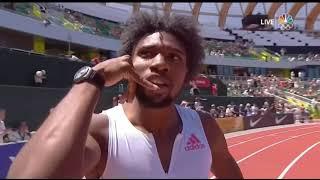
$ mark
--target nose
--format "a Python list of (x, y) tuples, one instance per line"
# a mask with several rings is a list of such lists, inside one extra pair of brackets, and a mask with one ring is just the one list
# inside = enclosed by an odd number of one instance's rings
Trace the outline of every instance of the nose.
[(164, 56), (160, 53), (156, 56), (155, 56), (150, 67), (152, 71), (161, 72), (168, 72), (169, 70), (169, 66), (165, 58), (165, 56)]

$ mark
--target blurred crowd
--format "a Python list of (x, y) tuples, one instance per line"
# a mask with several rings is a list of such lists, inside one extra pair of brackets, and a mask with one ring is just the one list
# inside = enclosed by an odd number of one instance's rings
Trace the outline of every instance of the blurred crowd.
[(298, 76), (293, 72), (291, 72), (291, 78), (281, 78), (274, 75), (266, 76), (259, 75), (259, 76), (253, 74), (245, 80), (237, 81), (233, 81), (231, 80), (226, 82), (228, 89), (228, 95), (239, 96), (249, 96), (253, 97), (260, 96), (268, 96), (268, 94), (265, 94), (266, 91), (273, 94), (277, 94), (278, 90), (286, 91), (297, 95), (310, 98), (319, 101), (320, 99), (320, 78), (317, 79), (315, 78), (311, 80), (306, 80), (303, 72), (298, 72)]
[(249, 103), (237, 105), (233, 103), (227, 105), (227, 106), (211, 104), (210, 108), (206, 109), (202, 104), (201, 101), (205, 99), (196, 98), (194, 102), (190, 102), (186, 100), (181, 101), (181, 106), (199, 111), (205, 111), (210, 113), (210, 115), (216, 119), (218, 118), (235, 117), (246, 117), (259, 115), (263, 115), (268, 112), (271, 112), (279, 114), (288, 113), (293, 113), (295, 119), (303, 122), (307, 121), (311, 119), (310, 114), (306, 109), (302, 107), (298, 107), (279, 101), (273, 104), (269, 104), (266, 100), (260, 108), (256, 103), (251, 104)]
[[(10, 2), (8, 3), (0, 3), (0, 7), (14, 12), (41, 20), (46, 27), (53, 23), (64, 27), (68, 29), (111, 38), (119, 39), (125, 25), (119, 23), (97, 17), (95, 17), (76, 11), (68, 9), (57, 3), (14, 3)], [(238, 36), (234, 41), (220, 40), (211, 39), (206, 41), (205, 46), (208, 55), (222, 57), (226, 56), (243, 57), (256, 57), (252, 54), (259, 54), (258, 50), (255, 49), (255, 43), (251, 40), (244, 39)], [(287, 55), (285, 47), (280, 49), (280, 54), (275, 52), (271, 54), (281, 55), (282, 56), (286, 55), (290, 62), (303, 61), (320, 61), (320, 53), (313, 53), (293, 55)]]
[(207, 54), (211, 56), (218, 56), (222, 57), (227, 56), (235, 56), (239, 57), (244, 56), (250, 56), (250, 50), (253, 49), (254, 45), (254, 42), (252, 41), (245, 40), (241, 38), (239, 38), (234, 41), (228, 41), (214, 40), (206, 41), (206, 45)]
[(26, 121), (21, 121), (19, 126), (17, 127), (19, 128), (13, 128), (7, 127), (5, 121), (6, 113), (5, 109), (0, 109), (0, 144), (5, 143), (16, 142), (23, 141), (27, 141), (31, 138), (32, 134), (33, 133), (29, 131), (29, 129), (28, 125)]
[(320, 62), (320, 54), (318, 53), (314, 53), (310, 52), (306, 54), (299, 54), (295, 56), (289, 55), (288, 54), (289, 58), (288, 56), (288, 61), (293, 62), (311, 62), (309, 61), (316, 62)]
[(61, 5), (53, 3), (15, 3), (11, 2), (9, 3), (0, 3), (0, 7), (5, 9), (10, 10), (16, 13), (31, 17), (42, 21), (45, 26), (47, 26), (53, 23), (59, 25), (63, 26), (68, 29), (76, 31), (81, 31), (86, 33), (108, 37), (119, 39), (122, 31), (122, 27), (119, 23), (108, 20), (95, 17), (75, 11), (66, 8)]

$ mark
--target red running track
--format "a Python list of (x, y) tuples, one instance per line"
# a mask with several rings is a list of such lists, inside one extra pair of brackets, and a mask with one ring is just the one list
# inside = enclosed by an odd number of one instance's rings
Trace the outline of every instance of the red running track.
[[(270, 130), (266, 130), (238, 136), (227, 139), (229, 150), (237, 162), (243, 174), (244, 178), (248, 178), (252, 179), (257, 178), (277, 179), (296, 178), (320, 178), (320, 170), (319, 166), (320, 160), (320, 123), (314, 123), (310, 124), (304, 124), (300, 126), (289, 127)], [(213, 173), (209, 175), (212, 177)]]

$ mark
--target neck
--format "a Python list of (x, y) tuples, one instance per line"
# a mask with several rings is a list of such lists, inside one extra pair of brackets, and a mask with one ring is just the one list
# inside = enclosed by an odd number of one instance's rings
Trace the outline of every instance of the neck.
[(132, 103), (125, 103), (122, 105), (125, 113), (130, 122), (137, 128), (150, 133), (164, 134), (164, 136), (168, 132), (174, 130), (180, 130), (180, 119), (175, 107), (173, 103), (167, 107), (161, 108), (153, 108), (145, 107), (135, 98)]

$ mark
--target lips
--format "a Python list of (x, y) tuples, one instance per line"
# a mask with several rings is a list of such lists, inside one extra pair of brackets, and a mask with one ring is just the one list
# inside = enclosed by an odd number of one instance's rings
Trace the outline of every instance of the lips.
[(158, 85), (160, 88), (163, 87), (169, 87), (170, 85), (170, 83), (167, 79), (160, 76), (153, 75), (149, 77), (146, 79), (154, 84)]
[(165, 78), (162, 77), (157, 75), (152, 75), (147, 78), (147, 80), (158, 86), (160, 89), (154, 91), (152, 92), (159, 93), (164, 93), (168, 92), (171, 86), (171, 85), (170, 81)]

